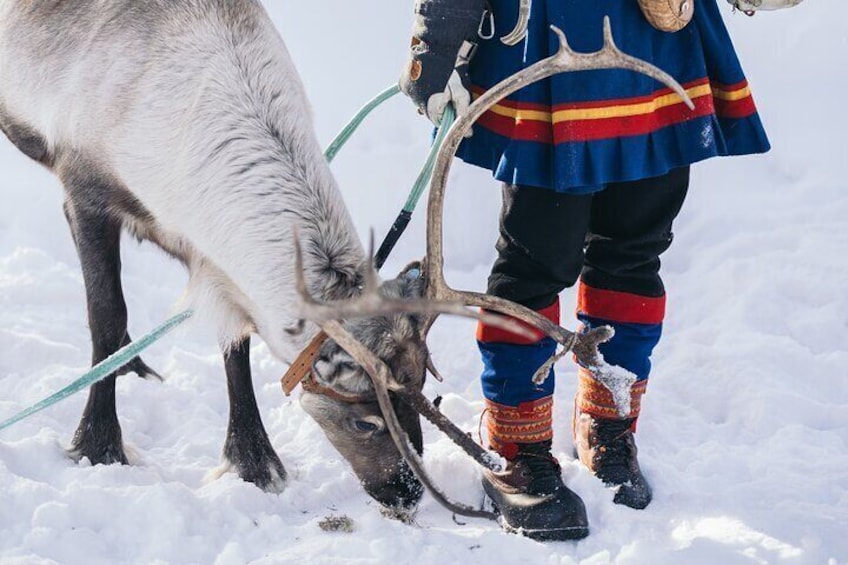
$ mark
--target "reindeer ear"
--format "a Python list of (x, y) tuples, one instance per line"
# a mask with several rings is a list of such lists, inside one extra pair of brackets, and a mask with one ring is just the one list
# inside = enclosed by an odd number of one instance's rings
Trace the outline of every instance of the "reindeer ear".
[(395, 280), (398, 284), (399, 297), (410, 298), (420, 297), (424, 291), (425, 281), (423, 276), (422, 265), (421, 261), (415, 261), (408, 264), (399, 274)]
[(422, 265), (421, 261), (413, 261), (404, 267), (404, 269), (399, 273), (398, 278), (418, 279), (422, 277)]

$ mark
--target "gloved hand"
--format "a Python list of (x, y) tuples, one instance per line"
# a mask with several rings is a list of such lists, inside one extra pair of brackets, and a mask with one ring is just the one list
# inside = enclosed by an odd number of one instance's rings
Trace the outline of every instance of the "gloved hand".
[(439, 125), (447, 104), (452, 102), (459, 116), (466, 111), (471, 101), (468, 66), (475, 50), (478, 28), (484, 9), (484, 0), (417, 0), (410, 58), (400, 78), (399, 87), (434, 124)]
[(415, 57), (401, 76), (400, 86), (402, 91), (410, 97), (422, 113), (426, 115), (436, 126), (440, 125), (443, 114), (448, 103), (452, 103), (458, 115), (464, 114), (471, 102), (470, 81), (468, 70), (468, 62), (462, 62), (458, 64), (454, 61), (441, 60), (437, 57)]

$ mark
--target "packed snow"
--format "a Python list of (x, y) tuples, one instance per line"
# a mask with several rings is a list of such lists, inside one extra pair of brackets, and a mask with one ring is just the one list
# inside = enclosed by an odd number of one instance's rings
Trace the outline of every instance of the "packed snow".
[[(267, 494), (229, 473), (214, 479), (226, 428), (227, 404), (222, 362), (212, 329), (194, 323), (156, 345), (143, 357), (167, 379), (161, 384), (127, 376), (118, 381), (118, 410), (132, 466), (74, 464), (65, 454), (87, 396), (83, 393), (0, 433), (0, 563), (379, 563), (829, 563), (848, 563), (848, 155), (844, 98), (848, 85), (848, 7), (842, 0), (811, 0), (794, 9), (748, 17), (724, 9), (774, 148), (765, 156), (715, 160), (695, 166), (691, 194), (675, 229), (675, 243), (663, 259), (670, 303), (664, 339), (654, 354), (654, 371), (639, 426), (640, 461), (655, 490), (655, 500), (644, 512), (613, 505), (611, 493), (572, 458), (569, 422), (576, 371), (569, 360), (558, 364), (555, 447), (567, 484), (585, 500), (593, 533), (580, 542), (542, 544), (502, 532), (496, 523), (473, 519), (456, 520), (427, 495), (412, 525), (386, 519), (296, 400), (282, 395), (278, 380), (286, 368), (256, 339), (252, 353), (256, 391), (266, 426), (292, 480), (282, 495)], [(62, 191), (56, 179), (21, 155), (3, 137), (0, 150), (0, 421), (60, 388), (87, 370), (90, 352), (82, 276), (61, 209)], [(408, 43), (412, 2), (273, 1), (265, 2), (296, 60), (314, 108), (319, 138), (327, 143), (359, 105), (397, 78)], [(371, 229), (382, 235), (402, 205), (427, 150), (430, 126), (400, 97), (378, 112), (337, 159), (334, 168), (363, 240)], [(493, 254), (500, 190), (485, 172), (457, 165), (448, 198), (446, 247), (450, 283), (482, 290)], [(141, 335), (168, 317), (187, 280), (181, 266), (150, 245), (127, 239), (124, 246), (124, 279), (132, 336)], [(470, 322), (449, 320), (437, 326), (431, 342), (446, 382), (426, 384), (428, 396), (443, 395), (442, 410), (475, 435), (482, 407), (477, 375), (481, 369)], [(482, 503), (476, 466), (436, 430), (425, 429), (425, 464), (445, 492), (472, 505)], [(423, 253), (423, 209), (384, 270), (389, 274)], [(353, 533), (326, 531), (318, 525), (328, 518), (349, 518)], [(569, 320), (574, 294), (563, 296), (564, 320)]]

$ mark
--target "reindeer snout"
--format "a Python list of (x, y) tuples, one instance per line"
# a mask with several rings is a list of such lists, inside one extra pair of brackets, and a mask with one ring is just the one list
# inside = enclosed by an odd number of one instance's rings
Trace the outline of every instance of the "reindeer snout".
[(424, 488), (404, 461), (399, 467), (399, 472), (388, 483), (380, 484), (364, 484), (365, 490), (376, 500), (389, 509), (409, 510), (416, 506), (422, 497)]

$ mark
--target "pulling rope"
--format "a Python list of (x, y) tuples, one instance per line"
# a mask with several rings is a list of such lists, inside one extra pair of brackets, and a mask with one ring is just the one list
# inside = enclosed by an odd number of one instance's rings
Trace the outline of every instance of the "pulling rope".
[(429, 154), (418, 176), (406, 202), (380, 247), (375, 256), (375, 268), (380, 269), (410, 222), (413, 212), (423, 193), (430, 182), (438, 153), (449, 130), (456, 118), (454, 107), (449, 104), (445, 109), (442, 120), (437, 132)]
[(191, 317), (193, 313), (188, 310), (175, 316), (138, 340), (127, 345), (97, 364), (87, 373), (69, 385), (59, 391), (13, 416), (0, 424), (0, 431), (5, 429), (35, 413), (55, 404), (93, 384), (102, 380), (128, 363), (141, 352)]
[[(411, 190), (408, 198), (402, 209), (383, 241), (375, 256), (374, 264), (378, 270), (382, 267), (410, 222), (413, 212), (430, 181), (437, 156), (446, 135), (456, 118), (455, 110), (452, 105), (448, 104), (443, 114), (442, 120), (426, 160)], [(400, 89), (397, 85), (393, 85), (380, 93), (360, 109), (357, 113), (329, 145), (324, 153), (327, 162), (332, 162), (337, 154), (372, 111), (399, 93)]]
[[(1, 431), (28, 417), (53, 405), (78, 392), (102, 380), (130, 362), (143, 351), (193, 316), (192, 310), (186, 310), (174, 316), (152, 331), (117, 351), (93, 367), (79, 378), (57, 392), (23, 410), (6, 420), (0, 422)], [(429, 181), (439, 148), (455, 117), (452, 106), (448, 106), (442, 123), (426, 161), (421, 170), (405, 205), (382, 244), (375, 260), (378, 269), (385, 261), (409, 223), (412, 213)], [(329, 164), (332, 161), (369, 114), (375, 109), (400, 92), (399, 88), (394, 85), (380, 93), (359, 110), (325, 150), (324, 155)]]

